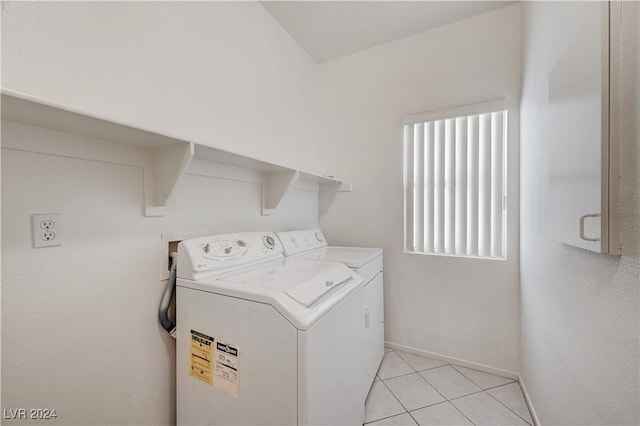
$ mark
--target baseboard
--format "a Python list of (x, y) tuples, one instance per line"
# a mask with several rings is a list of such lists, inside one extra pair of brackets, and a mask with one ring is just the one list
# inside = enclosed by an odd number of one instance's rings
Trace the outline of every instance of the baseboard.
[(435, 353), (414, 348), (398, 344), (391, 342), (385, 341), (385, 346), (392, 349), (414, 354), (416, 355), (420, 355), (442, 360), (458, 365), (501, 376), (516, 380), (519, 380), (520, 378), (518, 373), (489, 366), (457, 358)]
[(534, 421), (535, 426), (541, 426), (538, 416), (534, 408), (528, 393), (524, 382), (521, 376), (518, 373), (518, 380), (523, 393), (524, 397), (529, 409), (531, 415)]

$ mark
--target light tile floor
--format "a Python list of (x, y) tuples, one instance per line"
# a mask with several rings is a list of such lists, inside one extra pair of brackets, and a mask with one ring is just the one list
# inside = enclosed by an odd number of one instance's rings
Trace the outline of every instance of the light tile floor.
[(366, 402), (365, 424), (372, 425), (534, 425), (532, 418), (518, 382), (511, 379), (448, 363), (440, 360), (387, 349)]

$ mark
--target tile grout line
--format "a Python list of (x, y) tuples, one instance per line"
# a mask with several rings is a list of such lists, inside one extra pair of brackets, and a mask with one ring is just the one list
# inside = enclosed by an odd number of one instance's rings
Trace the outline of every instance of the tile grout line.
[[(433, 407), (437, 405), (444, 404), (449, 404), (465, 418), (469, 421), (471, 425), (476, 426), (470, 419), (453, 404), (448, 400), (446, 400), (440, 402), (413, 410), (412, 409), (413, 412), (426, 408)], [(408, 412), (408, 413), (419, 426), (420, 423), (413, 416), (411, 411)]]
[[(420, 407), (413, 410), (415, 411), (430, 407), (447, 402), (451, 405), (470, 422), (475, 425), (452, 401), (483, 392), (489, 396), (526, 423), (531, 426), (536, 426), (534, 420), (533, 425), (513, 410), (500, 401), (499, 399), (488, 392), (488, 390), (492, 390), (501, 387), (515, 383), (517, 383), (521, 393), (522, 391), (519, 381), (506, 377), (490, 373), (486, 373), (509, 380), (510, 382), (484, 388), (477, 383), (458, 369), (456, 364), (450, 363), (446, 363), (442, 365), (420, 370), (414, 368), (397, 350), (391, 349), (385, 353), (395, 352), (398, 357), (413, 370), (413, 373), (404, 374), (383, 379), (378, 376), (380, 380), (398, 402), (405, 409), (405, 413), (409, 414), (413, 421), (418, 422), (402, 403), (384, 381), (417, 373), (420, 378), (444, 398), (444, 401)], [(420, 373), (446, 366), (453, 368), (454, 370), (479, 388), (479, 390), (474, 392), (449, 399), (434, 386)], [(403, 413), (382, 418), (374, 421), (382, 420), (403, 414)], [(525, 403), (532, 419), (531, 411), (525, 399)]]
[(489, 390), (493, 390), (498, 388), (504, 386), (510, 385), (514, 383), (516, 383), (518, 382), (514, 380), (514, 381), (507, 383), (499, 385), (488, 387), (482, 390), (488, 391)]
[(378, 375), (378, 373), (375, 374), (380, 378), (381, 382), (382, 381), (390, 379), (397, 377), (407, 376), (408, 375), (413, 374), (416, 372), (414, 368), (402, 358), (403, 357), (394, 350), (393, 349), (388, 352), (384, 352), (383, 360), (385, 355), (392, 352), (396, 354), (406, 365), (414, 371), (411, 373), (402, 374), (397, 376), (389, 377), (384, 379)]
[[(396, 400), (405, 411), (405, 413), (409, 413), (409, 411), (399, 399), (387, 385), (384, 381), (383, 379), (382, 382), (383, 384), (386, 388)], [(401, 414), (397, 414), (395, 415), (400, 415), (404, 413), (399, 413)]]
[[(419, 370), (415, 368), (406, 360), (402, 357), (398, 351), (395, 351), (402, 360), (406, 363), (417, 373), (419, 373), (423, 371), (426, 371), (438, 368), (443, 367), (449, 364), (444, 361), (440, 361), (442, 362), (445, 362), (445, 364), (438, 366), (428, 368), (420, 370)], [(417, 355), (415, 356), (419, 356), (421, 355)], [(429, 357), (425, 357), (423, 358), (427, 358)]]
[(434, 386), (423, 376), (419, 373), (418, 372), (418, 376), (423, 380), (444, 398), (445, 401), (449, 401), (447, 397)]
[[(471, 424), (475, 426), (475, 423), (470, 419), (456, 406), (452, 403), (449, 401), (452, 401), (445, 396), (423, 376), (419, 373), (418, 374), (422, 379), (445, 399), (444, 403), (445, 402), (449, 403), (452, 407), (465, 417)], [(447, 364), (444, 366), (451, 366), (451, 364)], [(469, 396), (467, 395), (462, 395), (465, 396)], [(417, 420), (416, 423), (418, 423)], [(428, 370), (423, 370), (426, 371)], [(459, 397), (460, 398), (463, 396)]]
[[(497, 401), (504, 406), (503, 404), (490, 394), (487, 390), (493, 389), (510, 384), (514, 383), (516, 381), (512, 380), (511, 382), (491, 387), (485, 389), (466, 375), (461, 371), (456, 368), (455, 364), (448, 364), (456, 371), (468, 380), (475, 385), (480, 388), (480, 391), (474, 392), (473, 393), (453, 398), (449, 401), (460, 399), (468, 396), (477, 394), (481, 392), (485, 393)], [(453, 406), (464, 415), (467, 419), (471, 421), (459, 408), (452, 403)], [(512, 410), (505, 406), (506, 408), (520, 418), (522, 418)], [(503, 376), (494, 375), (494, 376), (503, 377)], [(526, 420), (522, 419), (527, 424)]]
[(466, 397), (480, 393), (485, 391), (481, 389), (482, 390), (474, 391), (474, 392), (463, 395), (457, 396), (447, 400), (449, 401), (453, 401)]
[(411, 413), (412, 412), (407, 412), (408, 416), (409, 415), (416, 425), (420, 425), (420, 424)]
[(475, 370), (473, 371), (478, 371), (482, 373), (489, 374), (506, 379), (511, 380), (510, 382), (486, 388), (486, 389), (481, 386), (470, 378), (457, 368), (455, 364), (451, 364), (452, 367), (459, 373), (474, 384), (483, 390), (491, 389), (497, 387), (512, 383), (516, 380), (508, 378), (507, 378), (503, 376), (496, 375), (489, 373), (483, 372), (479, 370)]
[(413, 372), (385, 378), (381, 378), (377, 373), (376, 375), (380, 380), (381, 381), (392, 379), (399, 377), (407, 376), (416, 373), (421, 376), (419, 372), (427, 371), (447, 366), (448, 364), (443, 365), (435, 367), (427, 368), (428, 369), (418, 370), (416, 369), (412, 366), (399, 354), (394, 350), (384, 353), (394, 352), (398, 355), (403, 362), (413, 370)]
[(380, 377), (380, 381), (389, 380), (401, 377), (404, 377), (409, 375), (416, 374), (415, 370), (414, 372), (412, 372), (395, 376), (388, 377), (383, 379), (381, 378)]
[(527, 399), (522, 383), (518, 380), (518, 385), (523, 396), (524, 401), (532, 421), (533, 426), (538, 426), (536, 423), (536, 418), (533, 413), (532, 408), (529, 404), (528, 400)]
[[(475, 423), (460, 409), (454, 404), (451, 401), (467, 396), (470, 396), (468, 395), (463, 395), (465, 396), (458, 397), (451, 400), (447, 400), (451, 406), (452, 406), (470, 422), (471, 424), (475, 426)], [(477, 393), (476, 391), (474, 394)]]
[[(446, 400), (444, 401), (448, 401), (446, 397), (434, 386), (425, 379), (420, 372), (423, 371), (431, 370), (432, 369), (423, 370), (418, 371), (410, 365), (410, 366), (414, 371), (414, 372), (418, 374), (419, 377), (423, 380), (437, 392)], [(441, 366), (439, 367), (434, 367), (433, 369), (443, 367)], [(402, 356), (401, 355), (397, 355), (400, 356), (402, 359)]]
[(500, 401), (499, 399), (488, 392), (486, 392), (489, 396), (496, 400), (496, 401), (514, 414), (521, 419), (530, 426), (532, 425), (525, 419), (513, 410)]
[(533, 426), (539, 426), (536, 422), (536, 418), (533, 413), (532, 408), (529, 404), (528, 398), (524, 396), (526, 395), (526, 394), (524, 390), (523, 385), (519, 380), (518, 383), (519, 387), (524, 399), (527, 410), (531, 418)]
[[(474, 382), (469, 379), (461, 373), (456, 369), (455, 369), (453, 364), (448, 364), (446, 365), (454, 369), (457, 373), (462, 375), (465, 379), (469, 380), (472, 384), (479, 388), (479, 390), (463, 395), (457, 396), (453, 398), (449, 399), (447, 398), (443, 395), (447, 401), (452, 400), (478, 393), (479, 392), (484, 390)], [(426, 378), (425, 378), (421, 375), (424, 379), (428, 383), (435, 389), (435, 386), (431, 385)]]
[[(504, 404), (498, 399), (486, 391), (515, 383), (520, 383), (515, 380), (511, 379), (510, 378), (511, 382), (506, 383), (498, 385), (492, 387), (484, 388), (474, 381), (471, 378), (464, 374), (464, 372), (459, 370), (452, 365), (453, 368), (466, 378), (477, 386), (481, 388), (483, 392), (484, 392), (503, 406), (531, 426), (529, 422), (513, 410)], [(495, 375), (493, 376), (502, 377), (508, 380), (508, 378), (501, 376)], [(526, 409), (529, 409), (528, 404)], [(479, 369), (474, 371), (480, 371)], [(521, 388), (520, 390), (521, 394), (522, 392)]]
[[(393, 417), (399, 416), (406, 413), (399, 413), (401, 414), (397, 414), (380, 418), (380, 419), (369, 421), (371, 422), (363, 423), (363, 426), (366, 425), (368, 425), (375, 422), (392, 418)], [(409, 414), (407, 411), (406, 414)]]
[[(430, 369), (422, 370), (418, 371), (410, 364), (399, 354), (394, 350), (390, 351), (395, 353), (415, 372), (395, 377), (400, 377), (407, 376), (413, 374), (417, 374), (421, 379), (438, 393), (445, 400), (438, 403), (433, 404), (418, 408), (412, 411), (416, 411), (420, 409), (435, 405), (449, 402), (445, 396), (436, 388), (427, 381), (420, 373), (420, 371), (426, 371)], [(386, 379), (381, 379), (381, 381), (389, 391), (405, 410), (405, 411), (412, 419), (418, 426), (420, 424), (415, 417), (411, 413), (399, 400), (393, 392), (387, 385), (385, 382)], [(475, 426), (471, 420), (462, 413), (461, 414)], [(449, 403), (451, 405), (457, 410), (460, 411), (453, 404)], [(439, 368), (438, 366), (433, 368)]]
[(470, 425), (476, 426), (476, 424), (471, 421), (472, 420), (454, 404), (448, 401), (449, 402), (451, 406), (453, 406), (455, 410), (456, 410), (465, 418), (472, 424)]
[[(420, 409), (439, 404), (449, 402), (444, 395), (443, 395), (421, 375), (419, 371), (410, 364), (396, 351), (392, 350), (394, 352), (398, 355), (398, 357), (404, 361), (414, 372), (399, 376), (395, 377), (401, 377), (416, 374), (430, 386), (444, 399), (444, 401), (418, 408), (411, 411), (416, 411)], [(389, 379), (380, 379), (385, 386), (401, 405), (405, 410), (405, 411), (412, 419), (418, 426), (420, 424), (415, 417), (411, 413), (399, 400), (393, 392), (384, 381)], [(425, 370), (419, 370), (422, 371), (426, 371), (430, 369)], [(433, 368), (438, 368), (437, 366)]]
[[(447, 402), (465, 418), (473, 425), (475, 426), (475, 423), (470, 419), (457, 407), (445, 396), (434, 386), (418, 371), (412, 366), (399, 354), (395, 350), (391, 350), (394, 352), (411, 368), (419, 375), (422, 379), (446, 400), (442, 402)], [(451, 363), (446, 363), (446, 364), (438, 367), (434, 367), (430, 369), (422, 370), (420, 371), (426, 371), (434, 369), (448, 366), (452, 368), (461, 375), (466, 378), (465, 376), (456, 369), (455, 369)], [(417, 421), (409, 411), (407, 411), (414, 421), (419, 424)], [(481, 387), (476, 384), (470, 380), (472, 383), (480, 388), (480, 391), (482, 391)], [(387, 385), (387, 389), (395, 396), (391, 390), (390, 390)], [(462, 396), (468, 396), (467, 394)], [(401, 404), (403, 407), (405, 406)], [(381, 379), (384, 382), (385, 381)]]
[[(398, 376), (391, 377), (387, 379), (382, 379), (376, 372), (376, 376), (380, 378), (379, 382), (383, 384), (385, 387), (391, 394), (405, 411), (405, 412), (411, 416), (414, 421), (413, 417), (409, 413), (409, 412), (399, 400), (390, 388), (385, 384), (384, 380), (392, 379), (392, 378), (405, 376), (414, 373), (410, 373)], [(373, 420), (370, 422), (364, 424), (366, 424), (386, 419), (400, 415), (404, 414), (404, 413), (400, 413), (389, 416)], [(392, 352), (396, 352), (393, 350), (388, 351), (383, 354), (383, 360), (386, 354)], [(404, 359), (398, 355), (403, 361)], [(409, 365), (410, 369), (412, 367)]]

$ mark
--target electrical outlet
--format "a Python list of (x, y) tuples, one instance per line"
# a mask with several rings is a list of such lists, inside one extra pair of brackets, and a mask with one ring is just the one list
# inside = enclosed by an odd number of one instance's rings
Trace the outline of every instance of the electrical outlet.
[(61, 225), (60, 214), (31, 214), (32, 236), (34, 248), (57, 246), (61, 245), (62, 243)]

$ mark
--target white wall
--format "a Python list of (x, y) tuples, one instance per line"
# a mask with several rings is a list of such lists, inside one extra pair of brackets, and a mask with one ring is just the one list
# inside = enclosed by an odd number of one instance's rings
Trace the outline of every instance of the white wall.
[(258, 2), (2, 2), (2, 86), (34, 95), (71, 107), (161, 133), (199, 142), (281, 163), (288, 162), (305, 169), (314, 169), (317, 146), (313, 130), (315, 114), (315, 64)]
[(619, 209), (624, 256), (619, 257), (596, 254), (552, 241), (547, 219), (549, 182), (550, 150), (547, 134), (550, 118), (546, 109), (549, 73), (559, 51), (553, 28), (561, 28), (563, 20), (570, 16), (568, 9), (581, 5), (547, 2), (527, 2), (524, 9), (525, 51), (521, 120), (521, 306), (522, 313), (521, 350), (521, 375), (541, 424), (640, 424), (639, 358), (640, 212), (640, 127), (639, 60), (638, 29), (640, 25), (639, 5), (635, 2), (624, 2), (625, 18), (623, 25), (627, 33), (635, 28), (635, 34), (626, 40), (623, 62), (625, 66), (622, 104), (624, 109), (620, 159), (622, 174)]
[[(518, 226), (518, 126), (521, 67), (521, 6), (516, 4), (320, 65), (320, 88), (324, 102), (322, 139), (333, 145), (333, 155), (323, 159), (325, 166), (338, 163), (340, 176), (353, 182), (353, 193), (337, 195), (331, 207), (322, 205), (321, 222), (330, 243), (383, 247), (385, 259), (385, 329), (387, 341), (413, 348), (513, 372), (518, 371), (519, 353)], [(403, 254), (402, 119), (405, 114), (494, 99), (502, 97), (509, 99), (508, 244), (508, 261), (496, 261)]]
[[(260, 216), (260, 185), (188, 175), (182, 177), (163, 217), (143, 217), (142, 168), (22, 151), (19, 146), (28, 139), (39, 139), (62, 144), (71, 139), (82, 142), (89, 149), (130, 150), (111, 143), (2, 122), (2, 232), (2, 408), (56, 408), (58, 424), (170, 424), (175, 422), (174, 343), (158, 325), (157, 311), (164, 284), (160, 281), (161, 233), (199, 231), (219, 233), (243, 230), (280, 230), (318, 226), (318, 200), (315, 192), (295, 190), (288, 193), (275, 213), (268, 217)], [(258, 3), (46, 3), (2, 3), (2, 86), (160, 132), (211, 143), (257, 157), (314, 169), (317, 148), (312, 129), (315, 65)], [(34, 213), (58, 213), (62, 214), (63, 246), (35, 250), (31, 248), (30, 215)]]

